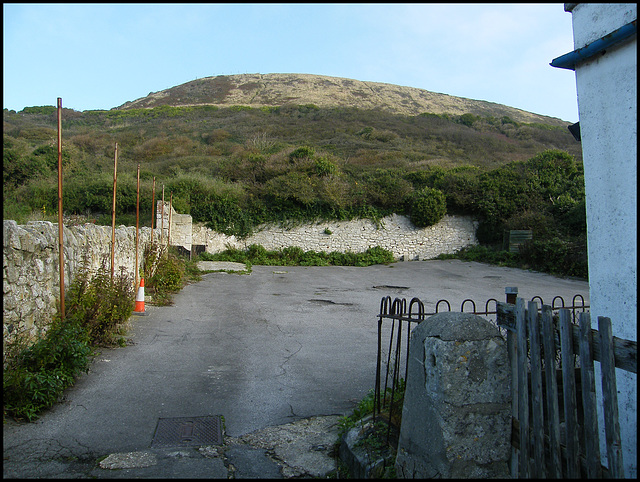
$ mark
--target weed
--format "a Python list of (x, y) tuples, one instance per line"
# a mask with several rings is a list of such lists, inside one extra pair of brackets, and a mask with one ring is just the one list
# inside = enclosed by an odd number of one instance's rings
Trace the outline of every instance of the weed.
[(4, 411), (19, 419), (26, 419), (30, 421), (37, 419), (41, 411), (53, 405), (68, 386), (72, 385), (76, 376), (88, 370), (92, 350), (89, 344), (88, 334), (78, 321), (62, 321), (58, 314), (44, 336), (27, 346), (29, 342), (25, 335), (17, 336), (8, 347), (10, 354), (3, 373), (3, 397)]
[(124, 338), (126, 323), (133, 310), (133, 289), (131, 280), (123, 271), (112, 279), (104, 263), (99, 271), (92, 276), (86, 261), (76, 275), (67, 292), (66, 303), (67, 310), (64, 320), (57, 312), (45, 333), (39, 333), (35, 340), (25, 333), (13, 336), (7, 343), (3, 376), (3, 394), (4, 414), (10, 414), (19, 419), (36, 420), (40, 413), (54, 404), (66, 388), (72, 385), (79, 374), (87, 371), (95, 345), (122, 346), (126, 344)]

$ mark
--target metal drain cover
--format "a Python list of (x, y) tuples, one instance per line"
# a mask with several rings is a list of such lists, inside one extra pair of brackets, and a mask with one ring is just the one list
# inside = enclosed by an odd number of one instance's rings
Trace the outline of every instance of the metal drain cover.
[(223, 443), (222, 434), (222, 424), (220, 416), (206, 416), (202, 417), (189, 417), (169, 418), (159, 419), (151, 446), (152, 448), (163, 447), (179, 447), (209, 445), (220, 445)]

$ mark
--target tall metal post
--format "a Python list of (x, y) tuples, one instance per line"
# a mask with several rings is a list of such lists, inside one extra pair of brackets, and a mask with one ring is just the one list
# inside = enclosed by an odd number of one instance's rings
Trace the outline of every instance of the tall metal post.
[(172, 193), (171, 191), (170, 197), (169, 210), (168, 235), (167, 246), (167, 250), (169, 249), (170, 243), (171, 228), (172, 220)]
[(61, 127), (62, 105), (62, 99), (57, 97), (57, 112), (58, 134), (58, 215), (59, 237), (59, 262), (60, 284), (60, 307), (61, 319), (65, 319), (65, 299), (64, 276), (64, 264), (63, 241), (63, 220), (62, 177), (62, 140)]
[(153, 244), (153, 237), (154, 223), (154, 219), (156, 215), (157, 209), (155, 205), (155, 176), (153, 177), (152, 194), (152, 212), (151, 227), (151, 231), (150, 240), (152, 246)]
[(163, 245), (164, 231), (164, 215), (165, 197), (164, 186), (163, 184), (162, 193), (162, 197), (161, 218), (161, 238), (160, 243), (161, 247)]
[(139, 235), (139, 201), (140, 179), (140, 163), (137, 166), (137, 194), (136, 217), (136, 238), (135, 261), (135, 289), (137, 290), (138, 286), (139, 266), (138, 268)]
[(114, 167), (113, 190), (112, 217), (112, 234), (111, 257), (111, 277), (113, 280), (115, 267), (114, 265), (115, 249), (115, 227), (116, 205), (116, 195), (117, 173), (117, 168), (118, 146), (117, 141), (115, 144)]

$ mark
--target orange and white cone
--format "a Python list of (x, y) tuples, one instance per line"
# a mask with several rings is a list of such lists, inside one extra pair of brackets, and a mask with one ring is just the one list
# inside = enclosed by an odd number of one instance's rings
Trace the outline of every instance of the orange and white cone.
[(144, 278), (141, 278), (140, 286), (138, 290), (135, 302), (135, 305), (134, 312), (139, 313), (145, 313), (144, 289)]

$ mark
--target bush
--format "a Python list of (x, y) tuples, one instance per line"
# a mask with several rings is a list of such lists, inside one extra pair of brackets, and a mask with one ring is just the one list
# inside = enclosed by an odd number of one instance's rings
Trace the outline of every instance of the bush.
[(72, 385), (76, 376), (87, 371), (92, 353), (87, 332), (78, 320), (61, 320), (58, 314), (44, 336), (26, 348), (27, 337), (17, 337), (7, 349), (11, 354), (3, 372), (3, 397), (4, 411), (20, 419), (24, 418), (30, 421), (37, 419), (41, 411), (52, 406), (67, 387)]
[(157, 291), (164, 292), (175, 292), (181, 290), (183, 283), (184, 267), (179, 258), (171, 253), (167, 253), (159, 259), (154, 273), (149, 280), (149, 286)]
[(122, 335), (123, 329), (133, 310), (134, 298), (133, 280), (123, 270), (112, 278), (104, 262), (102, 268), (92, 276), (86, 266), (80, 269), (70, 286), (67, 294), (66, 309), (66, 319), (79, 324), (85, 331), (91, 344), (111, 346), (123, 343)]
[(412, 197), (410, 201), (410, 219), (415, 226), (420, 227), (427, 227), (438, 223), (443, 218), (446, 213), (446, 202), (444, 194), (439, 190), (427, 187), (421, 190), (416, 192)]
[(330, 265), (337, 266), (368, 266), (376, 264), (386, 264), (394, 261), (393, 253), (378, 246), (367, 249), (364, 253), (342, 252), (332, 252), (328, 254), (324, 252), (304, 251), (299, 247), (293, 246), (274, 251), (268, 251), (260, 245), (251, 245), (245, 252), (234, 248), (230, 248), (221, 253), (215, 254), (204, 253), (199, 257), (204, 260), (219, 261), (229, 261), (245, 263), (253, 265), (284, 266), (326, 266)]
[(92, 277), (85, 265), (78, 273), (69, 287), (66, 299), (66, 316), (63, 321), (58, 313), (47, 329), (46, 333), (33, 342), (26, 335), (19, 335), (12, 338), (7, 347), (5, 368), (3, 374), (3, 398), (5, 411), (18, 418), (25, 418), (30, 421), (38, 418), (40, 412), (54, 404), (66, 388), (73, 384), (76, 376), (88, 369), (93, 345), (122, 344), (121, 329), (133, 311), (133, 293), (132, 280), (123, 273), (112, 278), (104, 267)]
[(324, 157), (321, 157), (315, 160), (315, 173), (319, 176), (327, 176), (332, 174), (336, 174), (338, 171), (338, 167), (334, 162), (329, 159)]
[(588, 279), (588, 265), (586, 251), (586, 236), (574, 240), (557, 237), (553, 237), (549, 239), (538, 240), (534, 240), (525, 244), (521, 250), (520, 254), (522, 261), (538, 271), (542, 271), (555, 275), (560, 275), (573, 276), (585, 279)]
[(296, 149), (289, 154), (289, 160), (292, 164), (302, 160), (309, 159), (313, 157), (315, 153), (315, 149), (311, 147), (307, 146), (303, 146)]

